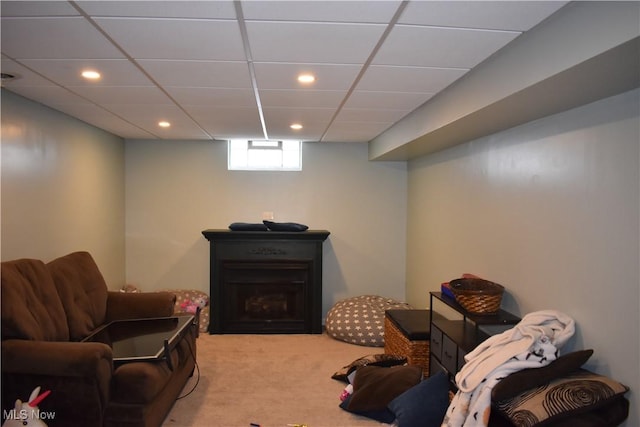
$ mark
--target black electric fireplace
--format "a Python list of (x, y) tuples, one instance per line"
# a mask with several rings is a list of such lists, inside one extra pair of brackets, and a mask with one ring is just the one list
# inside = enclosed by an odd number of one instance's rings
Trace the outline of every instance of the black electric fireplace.
[(322, 243), (330, 233), (324, 230), (314, 230), (298, 232), (203, 230), (203, 235), (210, 241), (210, 276), (211, 314), (209, 332), (213, 334), (236, 333), (321, 333), (322, 277)]

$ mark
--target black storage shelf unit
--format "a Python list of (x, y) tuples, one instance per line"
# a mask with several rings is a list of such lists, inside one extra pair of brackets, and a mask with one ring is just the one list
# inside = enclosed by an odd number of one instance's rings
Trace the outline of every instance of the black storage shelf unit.
[[(501, 309), (498, 313), (488, 315), (471, 313), (466, 310), (452, 298), (440, 292), (430, 292), (430, 328), (431, 332), (430, 353), (430, 375), (433, 375), (441, 370), (448, 374), (453, 389), (455, 389), (455, 375), (465, 363), (464, 356), (475, 348), (479, 344), (490, 336), (504, 331), (512, 327), (520, 321), (519, 317)], [(442, 313), (445, 311), (449, 312), (448, 316)]]

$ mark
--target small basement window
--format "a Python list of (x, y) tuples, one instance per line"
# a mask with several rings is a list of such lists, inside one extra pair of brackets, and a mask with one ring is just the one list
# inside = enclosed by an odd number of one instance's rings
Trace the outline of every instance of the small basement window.
[(244, 170), (297, 171), (302, 170), (301, 157), (301, 142), (297, 140), (228, 140), (228, 170)]

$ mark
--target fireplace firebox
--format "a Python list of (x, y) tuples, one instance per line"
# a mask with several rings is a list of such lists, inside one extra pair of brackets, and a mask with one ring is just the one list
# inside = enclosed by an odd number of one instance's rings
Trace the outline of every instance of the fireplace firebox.
[(214, 334), (239, 333), (321, 333), (322, 275), (322, 243), (330, 233), (323, 230), (313, 230), (302, 232), (203, 230), (203, 235), (210, 241), (210, 276), (211, 314), (209, 333)]

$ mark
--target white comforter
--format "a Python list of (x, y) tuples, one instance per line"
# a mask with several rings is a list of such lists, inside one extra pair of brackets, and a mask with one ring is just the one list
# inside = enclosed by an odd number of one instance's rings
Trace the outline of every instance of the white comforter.
[(487, 339), (465, 357), (466, 363), (456, 376), (456, 383), (459, 390), (449, 406), (442, 427), (479, 427), (488, 425), (491, 405), (491, 391), (497, 382), (511, 373), (524, 369), (545, 366), (558, 357), (560, 349), (575, 332), (575, 321), (565, 314), (554, 310), (544, 310), (525, 315), (521, 321), (513, 328)]

